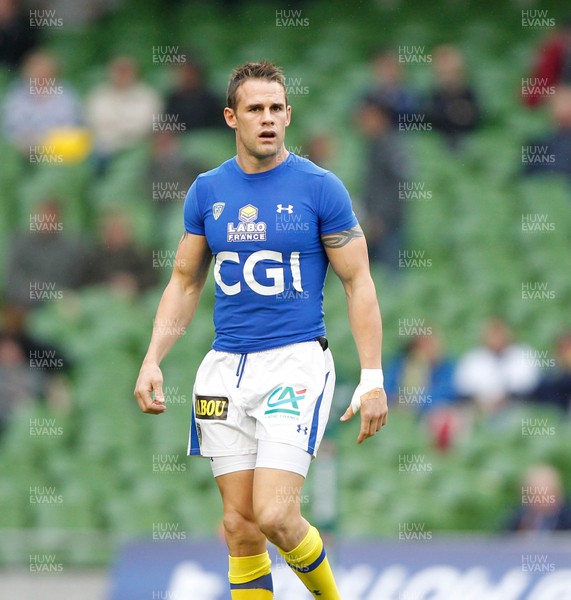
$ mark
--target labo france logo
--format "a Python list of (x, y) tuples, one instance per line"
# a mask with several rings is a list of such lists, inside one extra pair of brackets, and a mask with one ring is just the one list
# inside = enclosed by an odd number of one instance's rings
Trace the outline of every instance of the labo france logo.
[(258, 210), (255, 206), (248, 204), (239, 209), (238, 218), (240, 222), (236, 226), (233, 222), (229, 222), (227, 226), (227, 242), (256, 241), (266, 241), (266, 233), (267, 227), (265, 222), (256, 222), (258, 215)]
[(210, 396), (197, 396), (195, 398), (195, 413), (197, 418), (208, 420), (227, 420), (228, 414), (228, 398), (224, 397)]
[[(285, 287), (283, 256), (281, 252), (266, 250), (260, 250), (249, 255), (243, 265), (243, 278), (248, 287), (256, 293), (265, 296), (283, 294)], [(223, 251), (217, 254), (214, 269), (214, 279), (224, 294), (231, 296), (241, 293), (242, 287), (241, 280), (231, 283), (223, 281), (221, 274), (221, 268), (224, 262), (240, 264), (240, 255), (236, 252)], [(298, 292), (303, 292), (300, 265), (300, 252), (291, 252), (289, 260), (291, 271), (293, 289)], [(273, 280), (273, 284), (269, 285), (261, 283), (255, 279), (254, 272), (255, 267), (261, 261), (270, 261), (278, 263), (280, 266), (266, 268), (265, 275), (267, 279)]]
[(290, 386), (279, 386), (273, 390), (268, 398), (267, 403), (268, 408), (265, 412), (264, 415), (279, 413), (299, 416), (300, 412), (298, 402), (305, 399), (306, 389), (295, 390)]

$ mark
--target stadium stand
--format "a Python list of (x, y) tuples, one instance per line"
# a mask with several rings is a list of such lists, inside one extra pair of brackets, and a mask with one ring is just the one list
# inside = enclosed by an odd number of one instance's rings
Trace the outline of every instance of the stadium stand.
[[(487, 3), (432, 8), (421, 2), (393, 3), (381, 13), (372, 2), (361, 4), (358, 13), (341, 0), (306, 4), (312, 34), (273, 27), (274, 7), (262, 2), (247, 2), (227, 10), (213, 3), (170, 3), (168, 12), (158, 2), (129, 0), (96, 24), (42, 31), (44, 46), (64, 58), (64, 75), (84, 96), (102, 78), (108, 58), (126, 52), (140, 60), (143, 78), (163, 95), (169, 88), (169, 68), (153, 61), (153, 47), (194, 45), (195, 40), (209, 40), (199, 46), (213, 88), (223, 95), (229, 69), (239, 62), (263, 56), (282, 64), (301, 90), (289, 96), (295, 110), (287, 146), (303, 155), (300, 143), (311, 131), (333, 130), (339, 141), (338, 173), (359, 205), (362, 147), (350, 115), (359, 91), (368, 87), (366, 58), (380, 41), (398, 46), (399, 40), (412, 39), (429, 49), (440, 42), (458, 43), (470, 63), (484, 114), (482, 129), (471, 135), (461, 153), (451, 154), (438, 136), (411, 132), (407, 140), (416, 164), (415, 180), (431, 192), (431, 200), (411, 202), (407, 227), (410, 247), (422, 250), (431, 261), (431, 269), (409, 269), (396, 280), (374, 265), (385, 328), (385, 354), (388, 360), (402, 345), (398, 319), (413, 317), (435, 325), (445, 338), (447, 348), (455, 357), (475, 343), (481, 322), (491, 314), (506, 314), (520, 339), (548, 352), (557, 334), (569, 326), (571, 254), (571, 194), (568, 182), (553, 176), (521, 179), (521, 144), (547, 127), (547, 117), (539, 110), (530, 115), (517, 96), (532, 49), (542, 35), (509, 23), (514, 14), (507, 3), (494, 5), (494, 15), (487, 15)], [(34, 207), (50, 191), (64, 202), (64, 227), (93, 241), (95, 219), (105, 207), (118, 207), (132, 217), (136, 238), (157, 252), (161, 284), (133, 300), (101, 285), (70, 292), (30, 314), (30, 328), (37, 337), (64, 349), (71, 362), (72, 408), (53, 407), (39, 399), (16, 408), (0, 441), (0, 565), (25, 565), (33, 551), (57, 549), (65, 563), (80, 565), (108, 564), (119, 543), (129, 536), (149, 536), (154, 522), (172, 520), (192, 536), (213, 535), (220, 516), (220, 500), (206, 460), (190, 460), (185, 456), (194, 372), (212, 340), (213, 283), (210, 279), (192, 326), (164, 363), (168, 411), (158, 419), (141, 415), (131, 394), (150, 334), (153, 316), (182, 227), (180, 202), (164, 215), (166, 236), (157, 235), (156, 210), (143, 185), (150, 152), (150, 140), (115, 156), (103, 178), (95, 178), (94, 164), (29, 165), (0, 137), (0, 251), (5, 257), (11, 230), (27, 230)], [(337, 446), (339, 487), (337, 531), (346, 536), (397, 536), (399, 521), (422, 521), (433, 531), (495, 531), (509, 507), (518, 503), (518, 487), (526, 464), (543, 461), (557, 466), (571, 490), (571, 421), (562, 411), (521, 403), (486, 419), (477, 419), (445, 454), (435, 448), (426, 422), (410, 411), (394, 410), (382, 435), (367, 443), (366, 453), (356, 446), (357, 424), (331, 428), (330, 437)], [(357, 380), (358, 366), (346, 318), (342, 285), (330, 276), (325, 301), (328, 335), (336, 360), (339, 384), (335, 405), (337, 412), (348, 402), (348, 384)], [(191, 133), (182, 142), (186, 157), (210, 168), (233, 154), (233, 137), (222, 130)], [(551, 302), (522, 302), (522, 282), (547, 281), (556, 298)], [(522, 214), (541, 211), (556, 226), (548, 235), (522, 232)], [(429, 70), (411, 66), (407, 74), (411, 85), (421, 91), (429, 88)], [(522, 435), (525, 419), (547, 422), (557, 435)], [(177, 475), (152, 471), (158, 455), (177, 456)], [(421, 456), (424, 472), (412, 477), (401, 469), (401, 456)], [(34, 503), (31, 488), (43, 488), (64, 502)], [(0, 68), (0, 91), (3, 95), (14, 75)], [(34, 434), (38, 422), (48, 423), (52, 434)], [(0, 260), (1, 291), (6, 293), (5, 262)]]

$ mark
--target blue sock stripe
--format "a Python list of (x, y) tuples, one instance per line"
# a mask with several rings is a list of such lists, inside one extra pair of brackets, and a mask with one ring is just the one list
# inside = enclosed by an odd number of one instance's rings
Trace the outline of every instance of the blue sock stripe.
[(299, 567), (291, 564), (292, 563), (287, 563), (293, 570), (302, 573), (306, 573), (310, 572), (314, 570), (322, 563), (326, 556), (325, 548), (323, 548), (318, 558), (314, 562), (309, 565), (303, 567)]
[(231, 589), (260, 589), (267, 590), (273, 593), (273, 585), (271, 573), (263, 576), (246, 583), (238, 584), (230, 584)]

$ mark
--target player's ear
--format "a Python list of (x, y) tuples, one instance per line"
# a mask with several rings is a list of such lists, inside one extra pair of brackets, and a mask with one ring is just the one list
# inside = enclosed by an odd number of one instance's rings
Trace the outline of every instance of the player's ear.
[(289, 105), (287, 105), (286, 110), (286, 119), (285, 126), (288, 127), (291, 121), (291, 106)]
[(236, 116), (234, 110), (228, 107), (224, 107), (224, 117), (227, 124), (230, 128), (235, 129), (237, 128), (236, 120)]

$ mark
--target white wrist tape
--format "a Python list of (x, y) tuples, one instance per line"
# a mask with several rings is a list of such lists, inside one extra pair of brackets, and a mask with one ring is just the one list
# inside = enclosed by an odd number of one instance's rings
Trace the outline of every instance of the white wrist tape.
[(361, 406), (361, 396), (377, 388), (383, 388), (384, 382), (384, 378), (382, 369), (362, 369), (360, 382), (353, 395), (351, 402), (351, 406), (355, 415), (360, 410)]

